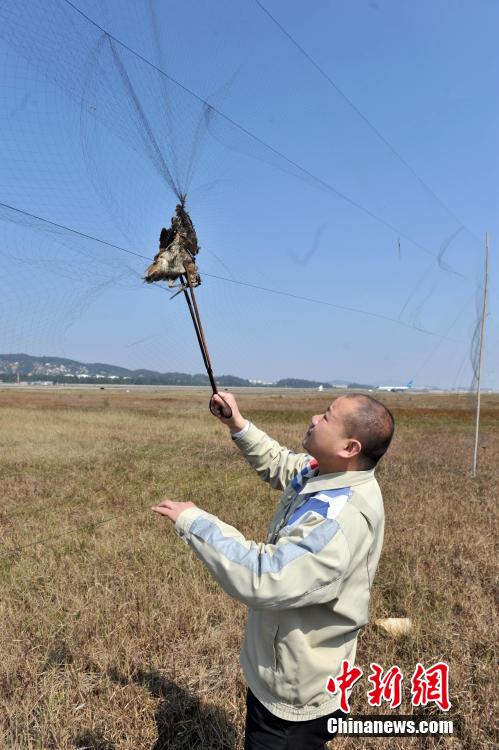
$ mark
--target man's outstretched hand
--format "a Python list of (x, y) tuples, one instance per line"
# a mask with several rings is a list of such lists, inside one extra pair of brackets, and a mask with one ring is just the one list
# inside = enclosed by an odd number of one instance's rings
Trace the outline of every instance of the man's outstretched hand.
[[(234, 395), (228, 392), (224, 391), (219, 394), (214, 394), (211, 400), (211, 404), (217, 412), (216, 414), (217, 418), (233, 432), (237, 432), (243, 429), (247, 422), (247, 419), (242, 416), (240, 412)], [(222, 413), (222, 408), (228, 406), (229, 406), (232, 411), (232, 416), (229, 418), (225, 418)]]
[(164, 500), (156, 506), (153, 506), (151, 509), (159, 514), (168, 517), (174, 524), (180, 514), (187, 509), (197, 507), (193, 502), (177, 502), (168, 500)]

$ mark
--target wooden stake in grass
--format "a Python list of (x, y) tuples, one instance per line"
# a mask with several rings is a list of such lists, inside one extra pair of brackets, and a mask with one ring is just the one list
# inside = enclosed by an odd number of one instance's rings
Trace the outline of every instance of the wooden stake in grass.
[(483, 354), (483, 346), (485, 326), (486, 309), (488, 285), (489, 255), (488, 235), (486, 232), (485, 239), (486, 252), (485, 259), (485, 278), (482, 311), (481, 327), (479, 349), (478, 373), (477, 382), (477, 405), (476, 412), (475, 435), (473, 460), (472, 475), (474, 478), (476, 476), (478, 444), (479, 434), (480, 407), (481, 393), (481, 373)]

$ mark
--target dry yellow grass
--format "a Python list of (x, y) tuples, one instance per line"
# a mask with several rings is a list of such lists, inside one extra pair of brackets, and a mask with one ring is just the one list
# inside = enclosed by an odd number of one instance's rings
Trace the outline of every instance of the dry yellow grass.
[[(151, 505), (165, 496), (193, 501), (238, 527), (248, 538), (262, 538), (277, 495), (253, 474), (216, 420), (207, 412), (206, 393), (190, 391), (44, 391), (5, 389), (0, 392), (0, 472), (2, 495), (0, 514), (0, 747), (14, 750), (88, 748), (103, 750), (222, 749), (241, 748), (245, 690), (238, 668), (238, 654), (246, 610), (224, 594), (177, 536), (169, 523), (148, 511)], [(394, 640), (371, 625), (361, 634), (357, 661), (366, 671), (371, 660), (387, 667), (398, 663), (408, 678), (419, 660), (427, 666), (443, 658), (450, 664), (451, 717), (461, 722), (454, 738), (402, 739), (337, 739), (332, 745), (342, 750), (402, 747), (492, 748), (496, 691), (494, 583), (495, 570), (494, 531), (499, 473), (497, 426), (499, 398), (485, 397), (479, 478), (469, 476), (472, 432), (466, 397), (386, 393), (384, 399), (394, 409), (398, 424), (396, 440), (379, 471), (387, 515), (385, 547), (373, 592), (372, 618), (410, 617), (414, 626), (408, 635)], [(244, 413), (282, 442), (297, 450), (310, 415), (324, 409), (328, 395), (308, 392), (244, 393), (238, 397)], [(367, 712), (365, 680), (353, 693), (353, 713)], [(395, 713), (411, 713), (406, 687), (404, 703)], [(18, 550), (41, 538), (49, 541)]]

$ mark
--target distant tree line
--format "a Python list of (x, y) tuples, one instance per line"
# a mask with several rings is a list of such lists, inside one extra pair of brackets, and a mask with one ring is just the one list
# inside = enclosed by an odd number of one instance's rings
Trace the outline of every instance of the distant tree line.
[[(56, 375), (40, 373), (24, 373), (20, 370), (19, 377), (23, 382), (50, 382), (54, 384), (80, 384), (103, 385), (117, 384), (124, 385), (161, 385), (184, 386), (209, 386), (209, 378), (203, 374), (172, 373), (139, 375), (134, 375), (127, 377), (117, 376), (111, 377), (90, 375), (82, 377), (60, 374)], [(255, 383), (240, 377), (229, 375), (224, 375), (217, 378), (217, 384), (221, 387), (268, 387), (291, 388), (317, 388), (322, 385), (324, 389), (330, 389), (334, 387), (330, 383), (292, 378), (281, 379), (274, 383)], [(0, 381), (7, 383), (17, 382), (18, 374), (10, 372), (11, 373), (0, 373)]]

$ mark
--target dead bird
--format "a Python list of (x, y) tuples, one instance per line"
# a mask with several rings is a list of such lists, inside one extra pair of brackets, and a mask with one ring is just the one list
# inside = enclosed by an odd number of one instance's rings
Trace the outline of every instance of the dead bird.
[(196, 233), (191, 219), (182, 202), (176, 206), (175, 216), (172, 217), (170, 229), (162, 228), (159, 243), (159, 251), (154, 258), (153, 262), (147, 269), (144, 279), (147, 283), (166, 280), (170, 288), (174, 287), (176, 282), (183, 274), (187, 275), (192, 287), (201, 285), (201, 279), (194, 259), (199, 251)]

